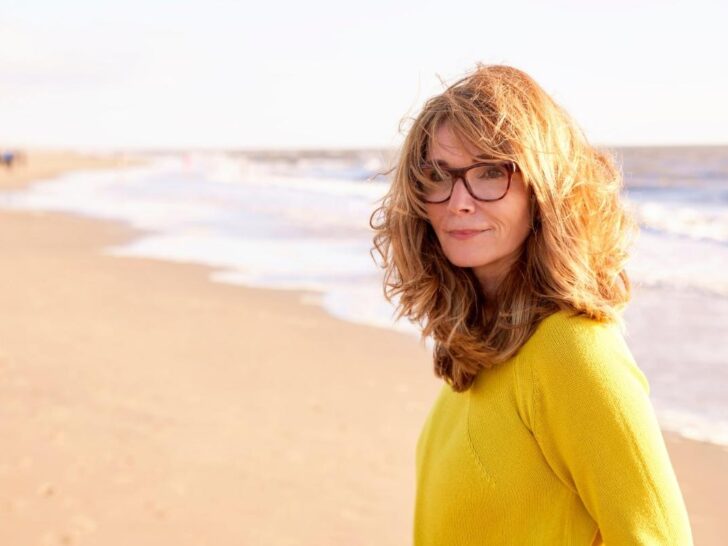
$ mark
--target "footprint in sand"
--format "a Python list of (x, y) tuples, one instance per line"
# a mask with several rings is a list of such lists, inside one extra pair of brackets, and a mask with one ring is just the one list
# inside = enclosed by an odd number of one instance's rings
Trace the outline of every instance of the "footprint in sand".
[(38, 490), (38, 494), (43, 497), (52, 497), (56, 495), (57, 491), (56, 486), (51, 483), (44, 483), (39, 486)]

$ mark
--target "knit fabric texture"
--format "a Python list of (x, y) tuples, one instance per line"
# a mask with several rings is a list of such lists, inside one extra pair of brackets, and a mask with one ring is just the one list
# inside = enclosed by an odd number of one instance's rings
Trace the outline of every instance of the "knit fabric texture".
[(520, 545), (606, 546), (689, 546), (693, 544), (686, 507), (649, 396), (649, 383), (636, 363), (618, 327), (560, 310), (546, 318), (514, 357), (502, 364), (480, 372), (470, 390), (458, 394), (445, 383), (423, 426), (416, 448), (416, 497), (414, 521), (414, 546)]

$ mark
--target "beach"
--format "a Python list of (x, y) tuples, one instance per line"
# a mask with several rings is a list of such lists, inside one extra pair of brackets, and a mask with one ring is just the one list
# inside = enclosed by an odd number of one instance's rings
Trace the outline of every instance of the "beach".
[[(314, 293), (243, 287), (209, 281), (210, 267), (142, 258), (104, 255), (102, 249), (131, 241), (142, 233), (124, 224), (53, 212), (0, 211), (0, 397), (0, 438), (0, 544), (130, 544), (401, 545), (410, 543), (414, 496), (414, 448), (421, 426), (442, 384), (434, 377), (429, 352), (410, 335), (336, 319), (317, 304)], [(663, 432), (688, 507), (696, 545), (712, 546), (725, 543), (728, 481), (728, 451), (723, 447)], [(0, 190), (71, 170), (117, 166), (119, 160), (70, 156), (63, 165), (39, 162), (21, 176), (0, 175)]]

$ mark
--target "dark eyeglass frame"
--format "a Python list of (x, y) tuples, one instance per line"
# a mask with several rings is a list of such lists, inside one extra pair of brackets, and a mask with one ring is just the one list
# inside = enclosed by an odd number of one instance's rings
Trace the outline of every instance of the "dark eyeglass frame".
[[(439, 165), (435, 165), (428, 163), (421, 166), (421, 169), (438, 169), (450, 175), (452, 181), (449, 194), (444, 200), (433, 201), (422, 199), (426, 202), (432, 204), (439, 204), (447, 202), (451, 197), (456, 182), (458, 178), (462, 179), (465, 187), (471, 197), (478, 201), (485, 202), (491, 202), (503, 199), (508, 192), (513, 174), (518, 170), (518, 166), (513, 161), (487, 161), (475, 163), (467, 167), (457, 168), (450, 168)], [(488, 166), (494, 166), (508, 165), (511, 167), (505, 170), (508, 172), (508, 180), (506, 189), (501, 197), (494, 199), (484, 199), (477, 197), (474, 193), (467, 180), (466, 174), (470, 170), (477, 167)]]

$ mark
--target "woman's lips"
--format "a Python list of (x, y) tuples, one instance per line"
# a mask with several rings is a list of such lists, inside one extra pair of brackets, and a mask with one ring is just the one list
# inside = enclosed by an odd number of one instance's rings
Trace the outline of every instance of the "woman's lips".
[(457, 239), (468, 239), (473, 237), (488, 230), (454, 230), (452, 231), (448, 231), (449, 235)]

